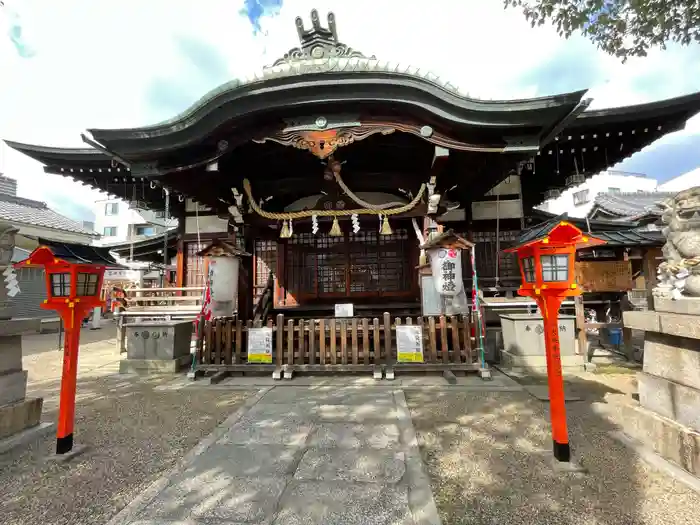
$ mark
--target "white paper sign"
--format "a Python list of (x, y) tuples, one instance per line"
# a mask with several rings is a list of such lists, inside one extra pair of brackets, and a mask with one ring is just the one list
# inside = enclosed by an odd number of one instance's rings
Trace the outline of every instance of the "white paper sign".
[(452, 296), (456, 295), (462, 290), (463, 286), (461, 259), (461, 249), (436, 248), (429, 251), (433, 281), (438, 292), (443, 295)]
[(335, 304), (335, 317), (347, 318), (348, 317), (353, 317), (354, 313), (354, 308), (352, 303), (344, 303), (342, 304)]
[(396, 326), (397, 348), (397, 358), (398, 362), (415, 362), (420, 363), (424, 362), (423, 353), (423, 344), (421, 327), (417, 325), (400, 325)]
[(272, 363), (272, 328), (268, 327), (264, 327), (260, 328), (248, 328), (248, 363)]

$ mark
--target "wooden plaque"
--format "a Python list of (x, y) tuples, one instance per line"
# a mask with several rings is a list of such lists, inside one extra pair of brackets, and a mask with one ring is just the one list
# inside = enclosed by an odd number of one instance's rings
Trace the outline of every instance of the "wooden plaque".
[(583, 291), (590, 292), (610, 292), (627, 291), (633, 289), (632, 272), (630, 261), (580, 261), (575, 263), (576, 282)]

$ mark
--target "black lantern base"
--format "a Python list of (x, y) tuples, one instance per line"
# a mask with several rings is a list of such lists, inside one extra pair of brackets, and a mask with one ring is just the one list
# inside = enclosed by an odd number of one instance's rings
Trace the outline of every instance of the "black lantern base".
[(562, 462), (570, 462), (571, 458), (570, 445), (567, 443), (562, 444), (555, 441), (553, 441), (553, 451), (554, 457), (557, 461)]
[(73, 434), (60, 438), (57, 438), (56, 445), (56, 455), (64, 454), (71, 451), (73, 448)]

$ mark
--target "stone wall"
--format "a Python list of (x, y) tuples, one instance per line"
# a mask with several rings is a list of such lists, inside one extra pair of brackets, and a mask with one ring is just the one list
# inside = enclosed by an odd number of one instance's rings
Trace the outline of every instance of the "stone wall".
[(627, 328), (645, 330), (644, 362), (643, 371), (638, 374), (639, 407), (635, 408), (634, 423), (627, 430), (632, 436), (653, 448), (656, 452), (679, 465), (696, 476), (700, 476), (700, 298), (683, 298), (679, 300), (655, 297), (655, 311), (624, 313), (624, 323)]

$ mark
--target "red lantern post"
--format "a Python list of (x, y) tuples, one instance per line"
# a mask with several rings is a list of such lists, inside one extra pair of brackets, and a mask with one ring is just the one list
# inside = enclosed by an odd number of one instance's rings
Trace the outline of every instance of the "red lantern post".
[(559, 462), (570, 462), (571, 458), (567, 424), (559, 337), (558, 314), (564, 298), (579, 295), (581, 291), (576, 284), (574, 268), (576, 249), (604, 244), (604, 241), (583, 234), (581, 230), (566, 221), (561, 221), (556, 225), (534, 229), (524, 236), (527, 239), (518, 246), (505, 251), (517, 253), (519, 260), (522, 280), (519, 295), (534, 298), (543, 318), (544, 330), (554, 457)]
[[(65, 328), (65, 337), (57, 432), (56, 455), (69, 453), (73, 448), (73, 439), (78, 358), (81, 322), (93, 308), (105, 305), (100, 296), (106, 263), (110, 260), (89, 246), (60, 244), (61, 250), (55, 247), (41, 246), (34, 250), (26, 260), (16, 263), (14, 267), (43, 267), (46, 275), (47, 298), (40, 307), (58, 312)], [(70, 250), (70, 246), (95, 255), (92, 259), (81, 256)]]

